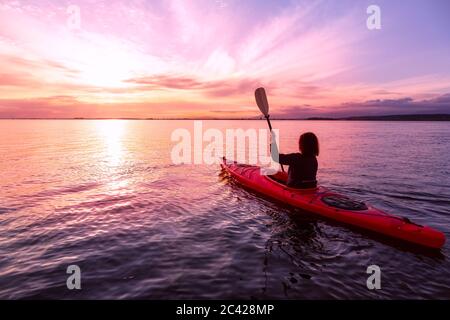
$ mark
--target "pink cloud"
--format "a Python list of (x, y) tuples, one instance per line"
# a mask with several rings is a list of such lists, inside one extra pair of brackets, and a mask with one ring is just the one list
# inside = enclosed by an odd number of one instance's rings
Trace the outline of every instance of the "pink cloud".
[[(80, 101), (76, 98), (72, 96), (51, 96), (28, 99), (0, 99), (0, 118), (81, 118), (85, 117), (90, 118), (175, 118), (182, 117), (189, 118), (208, 117), (212, 118), (217, 116), (216, 111), (211, 110), (210, 104), (194, 103), (189, 101), (177, 100), (169, 102), (122, 103), (91, 103)], [(226, 111), (227, 106), (219, 103), (215, 106)]]
[[(361, 61), (361, 57), (367, 54), (365, 46), (375, 36), (362, 27), (359, 9), (351, 8), (335, 15), (324, 15), (324, 7), (318, 2), (295, 3), (284, 6), (277, 2), (263, 2), (256, 6), (246, 2), (228, 3), (227, 7), (218, 6), (215, 1), (184, 1), (178, 0), (156, 1), (75, 1), (81, 11), (81, 30), (70, 30), (67, 26), (67, 1), (3, 1), (0, 6), (0, 93), (5, 114), (6, 107), (16, 115), (42, 113), (70, 115), (84, 111), (86, 117), (95, 114), (146, 114), (149, 105), (163, 115), (162, 104), (171, 115), (222, 114), (215, 106), (221, 103), (230, 114), (250, 114), (249, 106), (254, 107), (253, 90), (261, 85), (267, 88), (273, 113), (295, 114), (299, 111), (282, 106), (301, 106), (301, 112), (331, 112), (336, 105), (343, 109), (357, 108), (358, 101), (381, 99), (385, 102), (407, 96), (415, 100), (431, 99), (450, 90), (448, 77), (427, 72), (426, 64), (422, 76), (405, 76), (404, 72), (390, 77), (390, 81), (377, 82), (363, 76), (366, 69), (384, 67), (377, 61)], [(59, 109), (60, 104), (70, 107), (72, 111)], [(43, 97), (73, 97), (73, 100)], [(195, 106), (195, 110), (186, 111), (187, 106)]]
[(156, 75), (152, 76), (130, 79), (127, 80), (127, 82), (140, 85), (144, 85), (143, 90), (153, 89), (154, 90), (160, 90), (171, 89), (193, 91), (198, 91), (209, 97), (227, 97), (239, 95), (248, 95), (252, 93), (254, 89), (261, 85), (261, 84), (258, 80), (242, 78), (238, 79), (229, 79), (209, 81), (203, 81), (191, 77), (183, 76)]
[(29, 87), (34, 87), (40, 83), (36, 81), (31, 78), (31, 76), (27, 73), (0, 73), (0, 87), (5, 86), (3, 87), (10, 86), (14, 86), (23, 88), (26, 87), (31, 88)]

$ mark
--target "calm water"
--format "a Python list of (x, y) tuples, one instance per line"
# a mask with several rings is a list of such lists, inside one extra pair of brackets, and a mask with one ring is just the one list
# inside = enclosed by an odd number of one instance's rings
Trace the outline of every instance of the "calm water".
[[(422, 251), (325, 221), (288, 207), (261, 198), (236, 186), (222, 177), (218, 166), (173, 165), (170, 158), (172, 129), (184, 127), (193, 130), (192, 121), (82, 121), (0, 120), (0, 298), (157, 298), (270, 298), (293, 299), (432, 298), (450, 298), (450, 251), (448, 243), (440, 252)], [(321, 184), (379, 207), (441, 230), (450, 238), (450, 123), (422, 122), (332, 122), (274, 121), (273, 126), (281, 129), (281, 151), (295, 151), (298, 134), (306, 129), (316, 132), (321, 142), (319, 178)], [(66, 290), (66, 267), (71, 264), (80, 265), (82, 272), (82, 291)], [(263, 121), (207, 121), (204, 127), (229, 128), (266, 128)], [(370, 291), (366, 288), (366, 267), (373, 263), (382, 269), (382, 290)]]

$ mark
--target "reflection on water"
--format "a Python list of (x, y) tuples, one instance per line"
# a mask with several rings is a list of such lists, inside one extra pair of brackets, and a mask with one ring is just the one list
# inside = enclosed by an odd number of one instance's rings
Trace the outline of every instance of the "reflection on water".
[[(288, 298), (449, 298), (450, 286), (449, 250), (447, 245), (438, 253), (423, 251), (326, 221), (287, 206), (267, 200), (238, 186), (221, 176), (217, 165), (173, 165), (170, 158), (172, 130), (182, 127), (193, 130), (193, 121), (126, 121), (120, 120), (90, 121), (28, 121), (0, 120), (0, 298)], [(450, 127), (449, 123), (403, 122), (274, 121), (273, 126), (281, 129), (281, 151), (295, 152), (298, 136), (303, 131), (314, 131), (321, 141), (319, 180), (321, 184), (389, 211), (441, 230), (449, 237), (450, 173)], [(205, 121), (202, 127), (223, 130), (229, 128), (265, 128), (265, 121)], [(77, 263), (82, 269), (82, 290), (76, 293), (65, 288), (65, 267)], [(380, 265), (382, 272), (382, 290), (375, 292), (366, 289), (366, 267), (371, 264)]]
[(129, 123), (128, 121), (114, 120), (110, 120), (106, 121), (96, 121), (95, 126), (99, 133), (98, 146), (99, 154), (97, 158), (98, 160), (106, 170), (109, 180), (107, 184), (109, 195), (116, 195), (126, 193), (126, 191), (129, 186), (129, 181), (125, 179), (118, 179), (115, 177), (120, 177), (120, 174), (127, 166), (125, 162), (126, 152), (124, 143), (126, 129)]
[(118, 120), (109, 120), (107, 121), (98, 121), (95, 125), (101, 137), (101, 140), (104, 144), (104, 150), (103, 159), (107, 162), (109, 166), (114, 167), (119, 166), (123, 157), (123, 141), (122, 141), (125, 129), (127, 122), (122, 121)]

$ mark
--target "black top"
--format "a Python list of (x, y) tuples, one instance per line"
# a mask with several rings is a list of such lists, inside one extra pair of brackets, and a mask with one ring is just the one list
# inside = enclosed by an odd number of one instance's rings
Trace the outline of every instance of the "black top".
[(318, 164), (317, 160), (315, 156), (305, 156), (300, 153), (294, 153), (290, 154), (279, 154), (279, 163), (283, 165), (289, 165), (288, 173), (288, 177), (287, 186), (294, 188), (313, 188), (317, 186), (316, 176), (318, 168)]

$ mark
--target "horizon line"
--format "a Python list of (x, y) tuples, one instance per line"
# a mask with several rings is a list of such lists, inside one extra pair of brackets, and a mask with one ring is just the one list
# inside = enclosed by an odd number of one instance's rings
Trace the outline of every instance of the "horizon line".
[[(0, 117), (0, 120), (265, 120), (264, 116), (254, 117), (243, 118), (235, 117), (237, 118), (229, 117), (222, 118), (208, 117), (199, 117), (195, 118), (185, 117), (111, 117), (60, 117), (62, 118), (54, 117)], [(398, 114), (376, 115), (351, 116), (339, 117), (322, 117), (318, 116), (301, 118), (292, 118), (274, 117), (269, 119), (274, 120), (307, 120), (311, 121), (330, 120), (334, 121), (343, 120), (360, 120), (381, 119), (385, 118), (389, 121), (389, 118), (420, 118), (435, 117), (439, 118), (441, 117), (450, 122), (450, 113), (434, 113), (430, 114), (426, 114)]]

